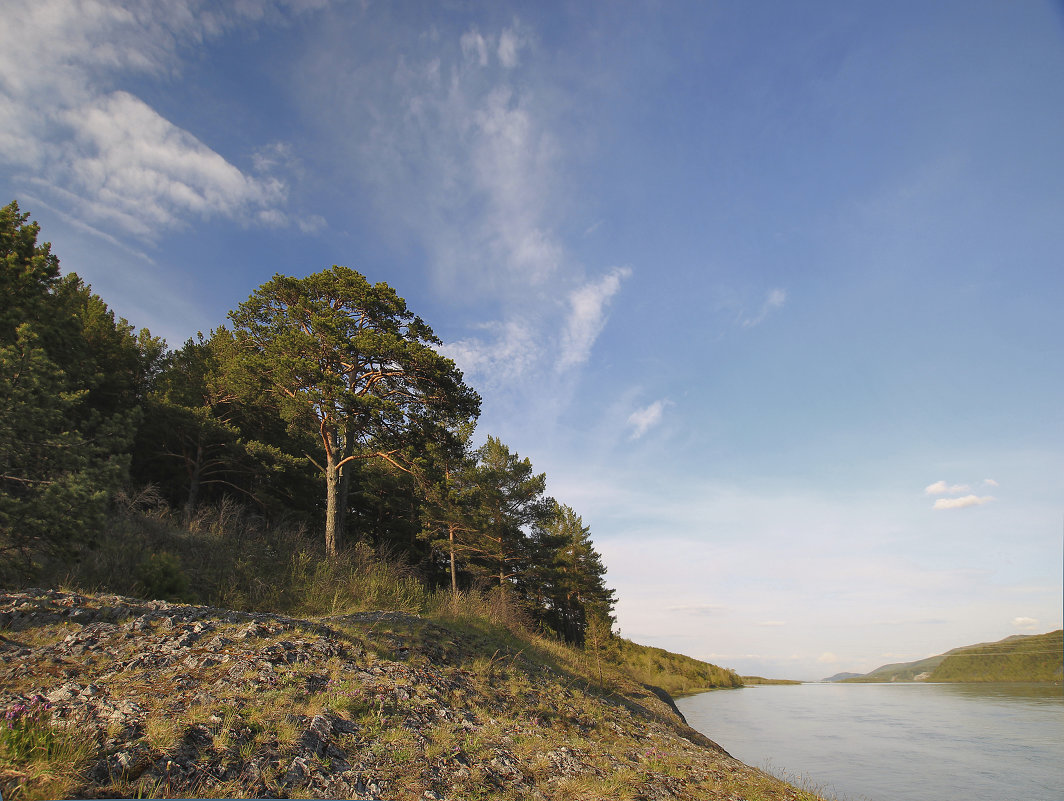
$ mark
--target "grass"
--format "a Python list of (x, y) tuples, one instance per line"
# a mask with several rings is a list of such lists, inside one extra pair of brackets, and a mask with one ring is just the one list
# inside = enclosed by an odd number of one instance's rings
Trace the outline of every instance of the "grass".
[(95, 742), (72, 731), (57, 728), (52, 722), (50, 704), (40, 696), (34, 696), (28, 704), (15, 704), (6, 710), (4, 722), (0, 726), (0, 795), (8, 801), (35, 801), (39, 799), (69, 797), (95, 752)]

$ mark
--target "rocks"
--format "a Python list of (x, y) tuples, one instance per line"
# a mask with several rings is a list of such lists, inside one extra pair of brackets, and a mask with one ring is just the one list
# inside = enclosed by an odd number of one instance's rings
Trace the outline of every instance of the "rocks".
[[(127, 797), (150, 793), (178, 797), (309, 797), (445, 801), (488, 791), (536, 799), (595, 795), (595, 781), (608, 796), (610, 775), (627, 770), (641, 798), (712, 798), (693, 792), (690, 782), (665, 775), (645, 755), (652, 739), (658, 751), (679, 754), (694, 776), (727, 776), (750, 769), (694, 742), (663, 701), (647, 693), (601, 699), (581, 678), (512, 652), (505, 654), (505, 669), (495, 662), (502, 644), (482, 642), (404, 613), (375, 612), (314, 621), (112, 596), (91, 597), (53, 591), (29, 590), (0, 595), (0, 708), (41, 708), (54, 726), (88, 740), (93, 750), (78, 797)], [(594, 737), (608, 737), (608, 745), (594, 746)]]

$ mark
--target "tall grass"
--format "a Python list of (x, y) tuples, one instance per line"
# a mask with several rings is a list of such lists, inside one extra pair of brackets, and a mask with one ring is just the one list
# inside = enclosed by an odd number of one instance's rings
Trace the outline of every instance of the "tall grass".
[(145, 598), (204, 604), (247, 611), (265, 611), (307, 616), (336, 614), (377, 609), (420, 613), (433, 604), (432, 597), (410, 567), (363, 544), (356, 544), (326, 560), (323, 544), (296, 521), (271, 522), (230, 500), (200, 509), (187, 523), (148, 491), (121, 504), (112, 516), (107, 534), (79, 554), (76, 562), (46, 563), (32, 581), (92, 593), (106, 592)]
[(26, 703), (16, 703), (6, 708), (0, 727), (0, 795), (9, 801), (29, 801), (29, 799), (70, 797), (93, 753), (95, 744), (91, 739), (71, 730), (58, 729), (52, 724), (50, 706), (44, 697), (35, 696)]
[(613, 669), (639, 682), (660, 687), (674, 695), (717, 687), (741, 686), (741, 680), (734, 672), (660, 649), (641, 646), (607, 633), (581, 651), (536, 634), (533, 622), (511, 593), (500, 587), (471, 591), (429, 590), (407, 563), (362, 544), (353, 545), (327, 559), (321, 538), (310, 535), (301, 523), (290, 521), (271, 522), (230, 500), (200, 510), (186, 522), (149, 489), (119, 504), (106, 535), (74, 563), (48, 565), (36, 581), (90, 593), (106, 592), (145, 598), (207, 604), (228, 609), (281, 613), (309, 617), (387, 610), (425, 615), (447, 625), (493, 635), (519, 651), (529, 648), (555, 663), (566, 663), (605, 686)]

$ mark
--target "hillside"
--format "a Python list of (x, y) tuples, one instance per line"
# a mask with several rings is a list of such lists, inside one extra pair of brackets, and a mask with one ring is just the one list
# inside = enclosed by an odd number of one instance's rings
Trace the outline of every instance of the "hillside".
[(989, 643), (952, 651), (932, 673), (929, 680), (943, 682), (1061, 681), (1064, 673), (1064, 629), (1040, 635), (1010, 637), (995, 643)]
[(1061, 681), (1064, 670), (1064, 632), (1060, 630), (1040, 635), (1015, 635), (996, 642), (976, 644), (959, 648), (915, 662), (884, 665), (866, 674), (842, 680), (852, 682), (924, 681), (937, 682), (1036, 682)]
[(820, 680), (823, 682), (835, 682), (858, 677), (862, 675), (862, 674), (847, 672), (842, 672)]
[(663, 696), (607, 665), (599, 682), (584, 653), (549, 640), (484, 624), (445, 625), (403, 612), (364, 612), (308, 619), (106, 595), (94, 596), (47, 590), (0, 594), (0, 699), (11, 725), (0, 729), (0, 793), (10, 801), (63, 797), (352, 797), (382, 799), (735, 799), (814, 801), (814, 797), (737, 761), (712, 741), (691, 729)]

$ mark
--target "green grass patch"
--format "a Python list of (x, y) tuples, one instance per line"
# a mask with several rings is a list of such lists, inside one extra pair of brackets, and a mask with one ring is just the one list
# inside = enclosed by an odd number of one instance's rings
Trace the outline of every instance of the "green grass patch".
[(39, 799), (70, 797), (80, 782), (80, 776), (95, 752), (95, 741), (54, 726), (51, 717), (51, 705), (38, 694), (25, 703), (15, 703), (7, 709), (0, 727), (0, 794), (8, 801), (35, 801)]

